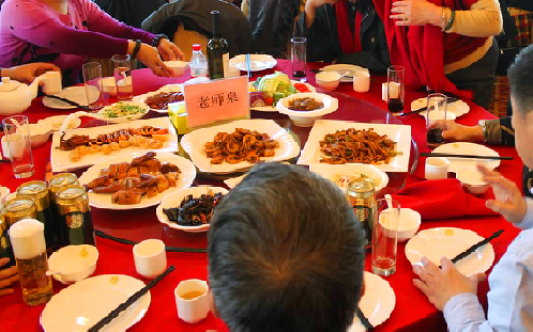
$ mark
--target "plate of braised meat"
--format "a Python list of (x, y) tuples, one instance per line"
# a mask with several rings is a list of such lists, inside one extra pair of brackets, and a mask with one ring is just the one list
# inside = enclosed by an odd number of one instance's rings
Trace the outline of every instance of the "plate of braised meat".
[(188, 160), (170, 153), (150, 152), (144, 154), (139, 153), (121, 157), (113, 158), (89, 168), (79, 179), (80, 184), (86, 188), (89, 194), (89, 201), (91, 206), (108, 209), (125, 210), (149, 207), (159, 204), (166, 195), (190, 186), (196, 176), (196, 170), (193, 164)]
[(194, 187), (182, 189), (166, 196), (157, 208), (156, 213), (159, 221), (168, 225), (172, 228), (181, 230), (187, 232), (206, 232), (209, 228), (216, 207), (223, 198), (228, 192), (226, 189), (219, 187)]

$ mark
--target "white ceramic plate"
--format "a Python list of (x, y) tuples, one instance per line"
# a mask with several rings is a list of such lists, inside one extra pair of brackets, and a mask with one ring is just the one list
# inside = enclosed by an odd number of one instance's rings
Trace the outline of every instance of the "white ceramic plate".
[[(259, 107), (255, 107), (251, 108), (251, 110), (265, 112), (277, 112), (276, 105), (272, 105), (272, 106)], [(310, 84), (306, 83), (304, 83), (302, 84), (305, 84), (310, 91), (314, 93), (316, 93), (316, 88)], [(291, 80), (291, 82), (293, 85), (298, 83), (303, 83), (301, 82), (293, 80)], [(249, 85), (249, 87), (253, 87), (253, 83), (255, 82), (250, 82)]]
[[(262, 54), (250, 54), (250, 67), (251, 72), (257, 72), (265, 70), (274, 68), (278, 62), (270, 55)], [(229, 62), (240, 70), (243, 71), (247, 71), (246, 62), (246, 55), (238, 55), (229, 60)]]
[(174, 222), (170, 222), (163, 210), (164, 209), (174, 208), (179, 207), (184, 198), (192, 194), (195, 198), (199, 198), (203, 194), (207, 194), (211, 189), (214, 193), (212, 194), (221, 193), (225, 196), (229, 191), (220, 187), (210, 187), (202, 186), (200, 187), (185, 188), (166, 196), (156, 210), (157, 217), (160, 222), (168, 225), (169, 227), (187, 232), (195, 233), (206, 232), (210, 228), (210, 224), (206, 224), (198, 226), (182, 226)]
[[(389, 318), (395, 307), (396, 301), (396, 297), (394, 291), (386, 280), (374, 274), (365, 271), (364, 274), (365, 288), (365, 292), (359, 303), (359, 307), (365, 316), (374, 327), (379, 326)], [(359, 332), (365, 331), (365, 329), (356, 316), (354, 319), (353, 324), (347, 332)]]
[[(370, 72), (367, 69), (359, 66), (347, 64), (336, 64), (332, 65), (329, 65), (324, 67), (319, 70), (324, 71), (331, 71), (338, 72), (341, 76), (345, 74), (348, 72), (348, 75), (352, 75), (352, 77), (355, 72), (359, 72), (363, 71), (366, 73)], [(353, 78), (343, 78), (341, 77), (341, 82), (353, 82)]]
[[(157, 205), (161, 203), (162, 199), (167, 195), (177, 191), (181, 189), (190, 187), (196, 176), (196, 170), (194, 166), (188, 159), (169, 153), (165, 153), (157, 152), (156, 156), (162, 163), (167, 162), (174, 164), (180, 169), (181, 173), (178, 178), (176, 187), (171, 187), (167, 190), (151, 198), (143, 196), (140, 202), (134, 205), (125, 205), (113, 204), (111, 200), (111, 194), (97, 194), (89, 191), (89, 201), (91, 206), (99, 208), (115, 210), (124, 210), (139, 209)], [(79, 179), (80, 185), (85, 185), (99, 176), (102, 169), (109, 167), (110, 164), (114, 164), (122, 162), (131, 162), (133, 158), (144, 155), (147, 151), (143, 151), (125, 156), (109, 159), (103, 162), (97, 164), (89, 168)]]
[[(242, 182), (242, 180), (248, 175), (247, 173), (245, 174), (237, 177), (231, 178), (229, 178), (223, 181), (230, 189), (232, 189), (234, 188)], [(286, 162), (282, 162), (282, 164), (290, 165), (290, 163)]]
[[(54, 295), (41, 314), (40, 321), (42, 327), (46, 332), (65, 331), (85, 331), (94, 325), (145, 285), (142, 281), (126, 275), (100, 275), (74, 284)], [(125, 331), (144, 317), (150, 305), (152, 295), (148, 292), (123, 312), (109, 324), (100, 331)]]
[[(133, 103), (134, 102), (143, 104), (147, 106), (145, 102), (146, 99), (159, 93), (179, 92), (182, 90), (180, 85), (178, 84), (168, 84), (170, 85), (166, 85), (155, 91), (136, 96), (132, 98)], [(155, 109), (151, 108), (150, 110), (160, 113), (168, 113), (168, 108), (159, 110), (160, 109)]]
[[(443, 227), (441, 228), (434, 228), (421, 231), (415, 236), (409, 240), (405, 247), (405, 254), (412, 265), (416, 264), (420, 264), (421, 257), (425, 256), (439, 267), (441, 257), (446, 257), (452, 259), (469, 248), (473, 245), (484, 239), (473, 231), (464, 229)], [(485, 273), (492, 265), (495, 258), (495, 254), (492, 245), (489, 243), (467, 257), (459, 261), (456, 265), (457, 269), (463, 274), (468, 277), (478, 273)]]
[[(87, 106), (88, 104), (87, 94), (85, 86), (72, 86), (74, 87), (69, 87), (54, 95), (68, 99), (77, 103), (82, 106)], [(54, 109), (67, 110), (78, 108), (76, 107), (56, 99), (45, 97), (43, 100), (43, 104), (47, 107)], [(100, 92), (97, 87), (92, 86), (91, 85), (89, 89), (90, 93), (90, 98), (91, 104), (96, 101), (99, 97)]]
[[(492, 156), (496, 157), (500, 156), (498, 152), (483, 145), (466, 142), (457, 142), (455, 143), (450, 143), (444, 144), (434, 149), (432, 152), (437, 153), (445, 153), (458, 154), (482, 156)], [(445, 157), (450, 161), (449, 172), (454, 172), (454, 173), (463, 168), (475, 168), (477, 164), (483, 164), (492, 170), (500, 166), (500, 160), (491, 160), (475, 159), (461, 158)]]
[(230, 164), (226, 162), (216, 165), (211, 163), (211, 159), (207, 157), (204, 148), (204, 144), (213, 140), (215, 135), (220, 132), (232, 133), (237, 128), (242, 128), (250, 130), (256, 130), (261, 133), (267, 133), (274, 140), (278, 141), (280, 146), (275, 150), (275, 156), (271, 157), (261, 157), (261, 161), (282, 161), (297, 157), (300, 152), (300, 148), (289, 133), (273, 121), (256, 119), (257, 120), (241, 120), (222, 125), (194, 130), (193, 132), (184, 135), (181, 140), (181, 144), (183, 148), (189, 155), (196, 166), (203, 172), (219, 174), (226, 174), (251, 169), (254, 165), (245, 161), (235, 164)]
[(311, 130), (309, 137), (300, 157), (297, 164), (304, 165), (320, 164), (321, 156), (327, 157), (320, 150), (319, 141), (323, 140), (326, 134), (334, 133), (338, 130), (345, 130), (349, 128), (353, 128), (361, 130), (373, 128), (375, 132), (381, 135), (388, 135), (388, 137), (397, 143), (396, 149), (403, 154), (392, 158), (388, 164), (383, 163), (374, 166), (385, 172), (408, 172), (411, 141), (411, 127), (404, 125), (373, 124), (328, 120), (317, 120)]
[[(60, 137), (59, 133), (54, 133), (51, 150), (51, 163), (53, 172), (63, 172), (91, 166), (111, 158), (128, 155), (137, 152), (141, 153), (149, 151), (138, 146), (130, 146), (111, 153), (111, 155), (105, 155), (101, 153), (86, 155), (76, 162), (71, 161), (70, 156), (71, 151), (64, 151), (59, 149), (60, 143)], [(144, 126), (150, 126), (169, 129), (168, 140), (164, 143), (162, 148), (155, 151), (162, 152), (174, 152), (178, 151), (178, 138), (174, 128), (170, 123), (168, 117), (161, 117), (147, 120), (139, 120), (127, 123), (114, 125), (68, 130), (64, 138), (67, 139), (75, 135), (88, 135), (92, 139), (101, 134), (110, 133), (117, 130), (127, 128), (140, 128)]]
[[(456, 101), (448, 104), (447, 107), (447, 112), (451, 112), (455, 114), (457, 118), (464, 115), (468, 113), (470, 109), (469, 105), (465, 102), (461, 100)], [(427, 106), (427, 98), (420, 98), (415, 100), (411, 104), (411, 111), (415, 111), (422, 108)], [(425, 117), (426, 112), (419, 112), (420, 115)]]
[[(310, 171), (318, 174), (334, 183), (337, 175), (356, 175), (363, 174), (371, 178), (374, 182), (376, 192), (386, 187), (389, 181), (388, 175), (377, 167), (373, 165), (357, 164), (326, 165), (328, 164), (311, 164), (309, 168)], [(347, 189), (339, 187), (343, 192)]]

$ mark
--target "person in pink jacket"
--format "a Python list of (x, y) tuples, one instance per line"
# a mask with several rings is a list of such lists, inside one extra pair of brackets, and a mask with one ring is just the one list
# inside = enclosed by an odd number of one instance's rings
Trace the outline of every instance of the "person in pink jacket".
[(183, 59), (183, 54), (177, 46), (161, 35), (155, 35), (126, 25), (112, 18), (90, 0), (5, 0), (0, 13), (0, 67), (10, 67), (28, 63), (41, 62), (52, 63), (58, 66), (67, 80), (67, 84), (77, 82), (81, 68), (88, 58), (109, 58), (116, 54), (129, 54), (134, 56), (159, 76), (169, 76), (169, 71), (162, 60)]

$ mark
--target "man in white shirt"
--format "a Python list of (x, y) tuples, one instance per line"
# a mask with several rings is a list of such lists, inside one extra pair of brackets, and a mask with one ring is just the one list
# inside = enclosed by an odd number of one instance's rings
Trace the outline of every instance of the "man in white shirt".
[[(420, 289), (436, 307), (443, 312), (450, 331), (533, 331), (533, 198), (524, 198), (515, 183), (503, 178), (499, 173), (480, 167), (486, 181), (491, 185), (495, 193), (496, 199), (487, 201), (487, 207), (501, 214), (517, 227), (523, 230), (510, 246), (493, 270), (489, 278), (488, 309), (487, 319), (476, 295), (478, 282), (485, 278), (482, 273), (469, 278), (461, 274), (447, 257), (441, 259), (442, 270), (426, 259), (423, 259), (424, 268), (415, 265), (414, 271), (420, 279), (413, 279), (414, 285)], [(511, 98), (515, 112), (512, 120), (515, 131), (515, 144), (519, 155), (527, 167), (533, 168), (533, 149), (530, 142), (533, 141), (533, 45), (521, 52), (514, 65), (509, 69), (508, 73), (511, 90)]]

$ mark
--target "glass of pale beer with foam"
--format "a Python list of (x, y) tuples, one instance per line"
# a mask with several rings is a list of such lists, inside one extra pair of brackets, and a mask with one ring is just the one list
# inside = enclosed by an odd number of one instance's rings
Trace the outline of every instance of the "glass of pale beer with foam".
[(30, 306), (34, 306), (46, 303), (51, 299), (53, 293), (51, 277), (46, 275), (48, 267), (45, 238), (44, 235), (44, 224), (34, 219), (25, 219), (19, 221), (12, 225), (9, 232), (12, 246), (16, 262), (17, 269), (24, 302)]

